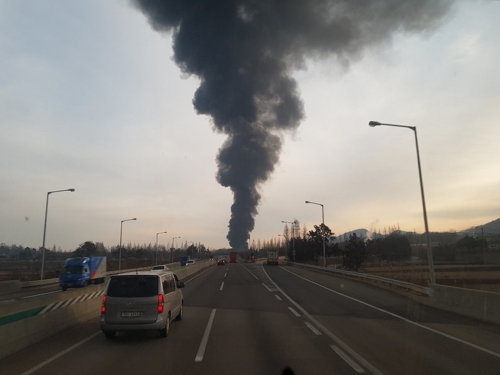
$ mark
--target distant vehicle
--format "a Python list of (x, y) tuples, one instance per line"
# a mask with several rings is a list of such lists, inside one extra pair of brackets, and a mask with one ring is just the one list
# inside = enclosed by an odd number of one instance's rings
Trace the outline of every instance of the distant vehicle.
[(279, 265), (279, 257), (278, 250), (267, 250), (267, 265), (271, 265), (271, 264), (275, 265)]
[(155, 271), (169, 270), (169, 268), (165, 265), (156, 265), (150, 270)]
[(100, 324), (101, 330), (108, 339), (113, 338), (117, 331), (142, 331), (151, 330), (158, 331), (161, 337), (168, 337), (170, 323), (173, 319), (182, 320), (183, 314), (183, 295), (180, 289), (184, 287), (184, 283), (178, 280), (177, 276), (171, 271), (160, 272), (150, 271), (137, 271), (111, 276), (102, 300)]
[(217, 262), (218, 267), (220, 265), (224, 266), (226, 263), (227, 262), (223, 259), (219, 259)]
[(191, 259), (189, 259), (186, 263), (186, 265), (193, 264), (195, 263), (195, 261)]
[(181, 266), (185, 266), (190, 258), (189, 256), (183, 256), (182, 258), (181, 256), (180, 264)]
[(228, 261), (231, 263), (237, 263), (237, 257), (238, 253), (236, 252), (230, 252), (229, 257), (230, 260)]
[(64, 269), (59, 278), (60, 282), (60, 286), (63, 291), (69, 288), (84, 287), (91, 284), (96, 284), (103, 283), (106, 276), (106, 257), (83, 257), (81, 258), (68, 258), (65, 263)]

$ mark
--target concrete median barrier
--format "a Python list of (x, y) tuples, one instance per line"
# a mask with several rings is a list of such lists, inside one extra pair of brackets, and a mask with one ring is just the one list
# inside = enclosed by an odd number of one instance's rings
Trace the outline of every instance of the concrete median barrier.
[(22, 282), (17, 280), (11, 280), (7, 281), (4, 281), (0, 282), (0, 294), (8, 293), (18, 291), (20, 290), (22, 286)]
[(500, 293), (489, 292), (441, 285), (432, 285), (435, 293), (434, 297), (430, 299), (432, 306), (491, 323), (500, 324)]
[(1, 358), (38, 342), (61, 330), (92, 318), (98, 315), (101, 298), (105, 288), (105, 284), (57, 293), (24, 300), (14, 303), (3, 305), (0, 308), (0, 353)]
[[(58, 292), (33, 298), (20, 300), (0, 305), (0, 358), (1, 358), (34, 344), (64, 329), (99, 316), (102, 297), (107, 284), (100, 284), (78, 289), (71, 289), (65, 292)], [(214, 262), (206, 261), (172, 270), (182, 280), (189, 276), (215, 264)]]

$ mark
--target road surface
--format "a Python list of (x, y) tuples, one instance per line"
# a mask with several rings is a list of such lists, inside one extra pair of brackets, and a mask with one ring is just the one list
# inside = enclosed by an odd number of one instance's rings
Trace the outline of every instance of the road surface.
[(38, 344), (0, 360), (0, 367), (5, 374), (56, 374), (69, 373), (73, 375), (102, 374), (136, 375), (150, 373), (205, 374), (281, 374), (286, 366), (299, 374), (500, 374), (500, 328), (420, 305), (401, 295), (370, 285), (332, 275), (295, 268), (238, 263), (211, 267), (188, 279), (184, 291), (185, 307), (183, 320), (172, 322), (169, 336), (162, 340), (157, 333), (119, 333), (115, 339), (107, 341), (100, 331), (98, 318), (58, 334)]

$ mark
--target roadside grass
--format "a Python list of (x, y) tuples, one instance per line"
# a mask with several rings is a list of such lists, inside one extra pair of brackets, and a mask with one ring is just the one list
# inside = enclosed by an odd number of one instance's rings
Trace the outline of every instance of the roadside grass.
[[(500, 266), (496, 265), (489, 266), (479, 265), (437, 265), (435, 268), (436, 283), (438, 284), (500, 293)], [(361, 269), (360, 272), (379, 276), (408, 282), (419, 285), (428, 286), (429, 275), (427, 266), (417, 265), (419, 266), (405, 265), (387, 265), (385, 266), (366, 266)]]

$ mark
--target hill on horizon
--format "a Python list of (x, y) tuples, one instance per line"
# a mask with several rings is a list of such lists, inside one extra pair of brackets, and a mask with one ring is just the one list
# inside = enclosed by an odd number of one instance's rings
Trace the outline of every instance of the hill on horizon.
[[(463, 230), (455, 232), (461, 237), (467, 235), (471, 236), (481, 234), (481, 230), (486, 234), (500, 235), (500, 218), (499, 218), (485, 224), (473, 226)], [(348, 239), (351, 234), (355, 233), (359, 237), (365, 238), (367, 237), (371, 237), (372, 233), (366, 229), (362, 228), (358, 228), (360, 229), (351, 230), (337, 236), (337, 241), (343, 241)], [(398, 230), (397, 232), (403, 235), (414, 234), (414, 232), (410, 231)], [(447, 232), (433, 232), (431, 229), (430, 233), (449, 233)], [(424, 233), (415, 233), (418, 235), (422, 235)]]

